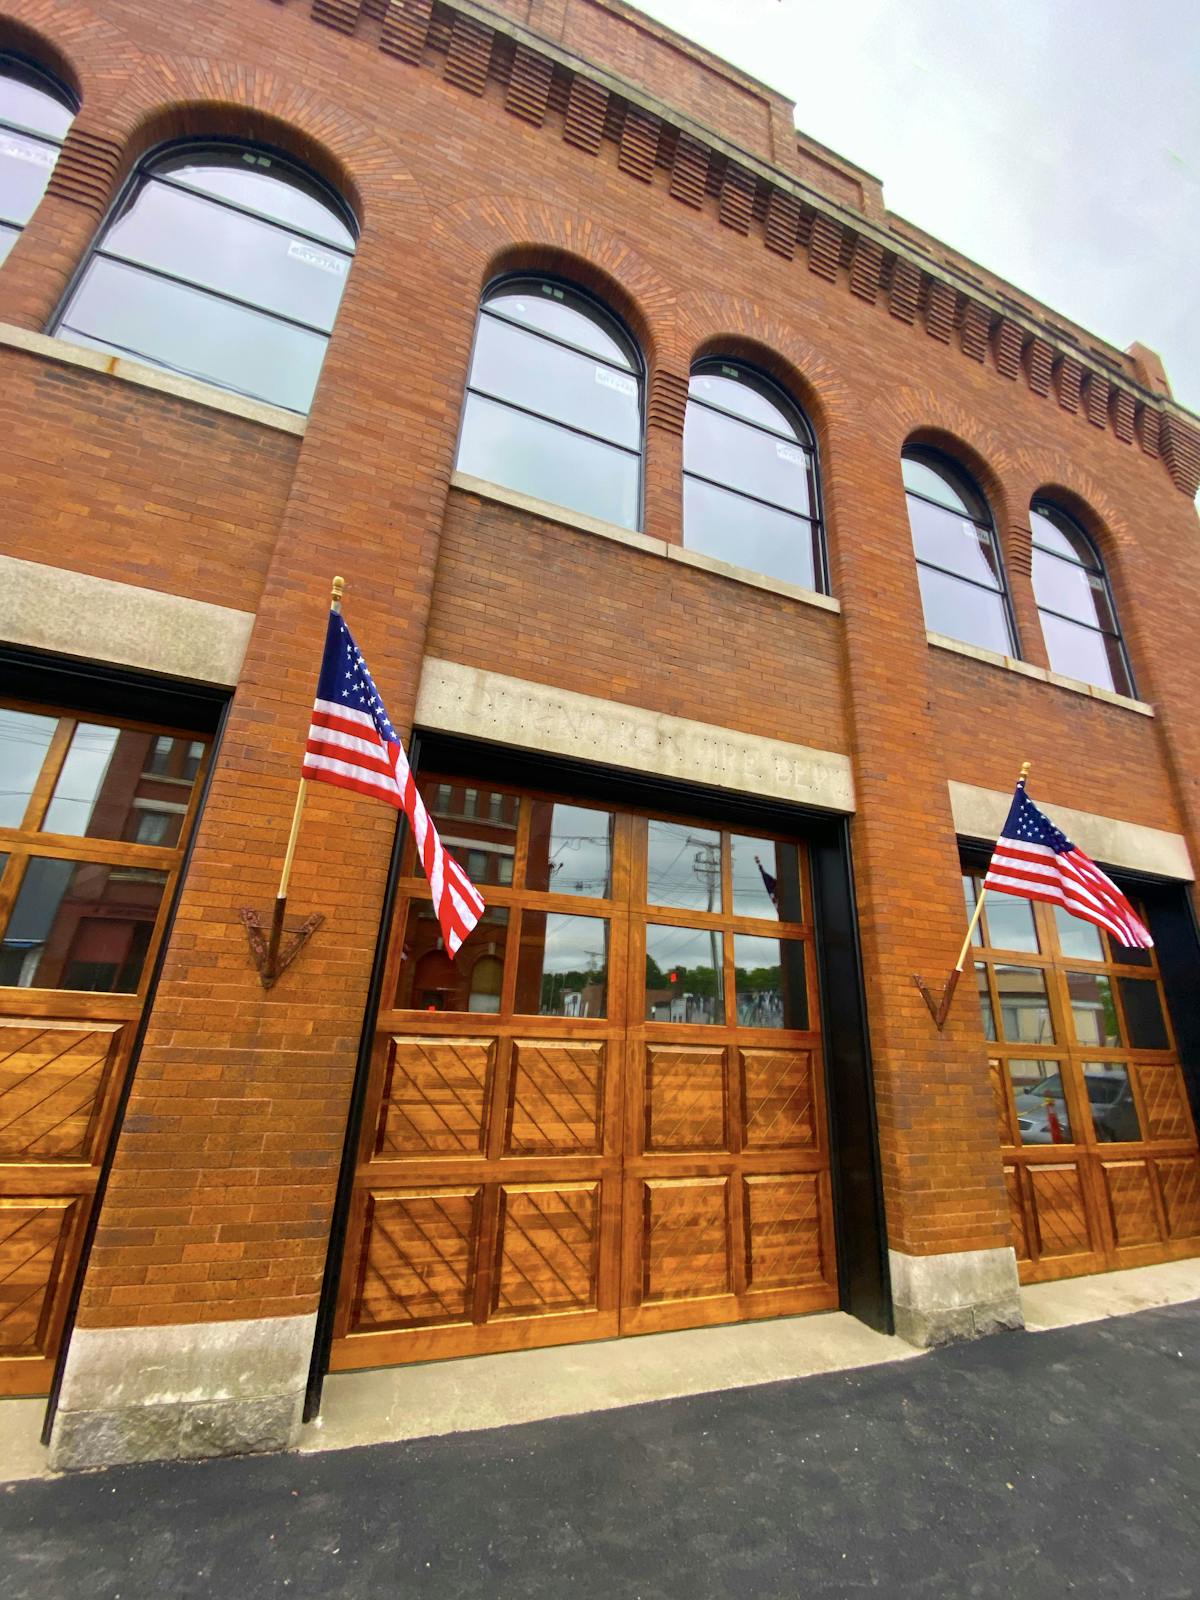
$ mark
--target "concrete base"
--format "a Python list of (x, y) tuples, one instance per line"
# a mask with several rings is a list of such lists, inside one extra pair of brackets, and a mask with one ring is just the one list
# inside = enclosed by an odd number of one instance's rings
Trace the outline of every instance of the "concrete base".
[(50, 1446), (49, 1466), (58, 1471), (142, 1461), (265, 1452), (289, 1448), (298, 1436), (316, 1316), (309, 1316), (144, 1328), (78, 1329), (73, 1333)]
[(1024, 1327), (1015, 1254), (1010, 1246), (995, 1249), (919, 1256), (889, 1250), (896, 1335), (923, 1349)]

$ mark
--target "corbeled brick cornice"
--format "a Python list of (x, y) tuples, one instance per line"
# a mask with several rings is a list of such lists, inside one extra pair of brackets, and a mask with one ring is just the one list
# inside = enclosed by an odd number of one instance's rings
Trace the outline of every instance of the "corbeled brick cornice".
[(647, 408), (647, 420), (649, 425), (661, 428), (682, 436), (688, 395), (689, 381), (687, 376), (660, 368), (652, 376), (649, 388), (649, 400)]
[[(536, 32), (474, 0), (310, 0), (310, 15), (324, 26), (354, 35), (364, 15), (381, 20), (379, 49), (414, 67), (442, 58), (444, 80), (473, 95), (483, 95), (489, 78), (503, 85), (503, 104), (511, 114), (538, 127), (556, 127), (566, 143), (594, 155), (608, 139), (617, 145), (617, 167), (635, 182), (654, 183), (658, 168), (666, 169), (666, 193), (679, 204), (710, 212), (719, 223), (792, 261), (802, 246), (809, 271), (831, 284), (842, 284), (861, 301), (875, 303), (883, 290), (889, 315), (984, 365), (1009, 382), (1023, 377), (1031, 394), (1055, 398), (1062, 409), (1127, 444), (1136, 438), (1146, 456), (1161, 456), (1176, 486), (1186, 494), (1200, 472), (1200, 423), (1134, 378), (1107, 369), (1060, 327), (1040, 324), (1028, 307), (931, 253), (922, 243), (779, 170), (599, 63), (584, 62), (562, 42)], [(95, 208), (110, 191), (103, 173), (115, 171), (119, 153), (103, 140), (82, 136), (73, 152), (69, 138), (50, 190)]]

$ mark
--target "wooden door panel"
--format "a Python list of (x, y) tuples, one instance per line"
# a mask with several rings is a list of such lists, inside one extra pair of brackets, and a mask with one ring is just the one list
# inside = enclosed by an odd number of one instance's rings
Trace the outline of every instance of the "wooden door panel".
[(482, 1186), (472, 1188), (413, 1190), (369, 1195), (361, 1252), (361, 1273), (350, 1321), (353, 1330), (407, 1327), (470, 1320)]
[(741, 1049), (740, 1055), (745, 1113), (745, 1148), (753, 1150), (800, 1148), (811, 1146), (815, 1141), (815, 1101), (812, 1051), (793, 1049)]
[(1143, 1244), (1159, 1239), (1161, 1234), (1148, 1164), (1144, 1161), (1101, 1162), (1115, 1239), (1118, 1247)]
[(824, 1256), (821, 1184), (818, 1175), (805, 1173), (787, 1176), (763, 1175), (744, 1177), (747, 1272), (748, 1289), (816, 1287), (828, 1283), (830, 1275)]
[(498, 1262), (494, 1280), (493, 1311), (501, 1316), (531, 1316), (596, 1307), (599, 1272), (600, 1222), (600, 1187), (598, 1183), (555, 1186), (501, 1187)]
[(1160, 1159), (1156, 1164), (1159, 1178), (1161, 1183), (1170, 1239), (1189, 1239), (1200, 1235), (1200, 1157), (1190, 1156), (1178, 1159)]
[(1014, 1246), (1018, 1261), (1027, 1261), (1031, 1258), (1029, 1221), (1027, 1211), (1022, 1173), (1024, 1168), (1006, 1165), (1004, 1171), (1011, 1223), (1013, 1228)]
[(726, 1149), (728, 1140), (725, 1081), (725, 1049), (651, 1044), (645, 1048), (645, 1147), (647, 1151), (668, 1152)]
[(390, 1040), (384, 1085), (378, 1114), (375, 1152), (378, 1157), (481, 1155), (486, 1145), (486, 1121), (496, 1062), (497, 1042), (494, 1038), (394, 1037)]
[(1135, 1068), (1147, 1125), (1142, 1131), (1145, 1138), (1161, 1140), (1188, 1140), (1191, 1135), (1191, 1121), (1180, 1069), (1175, 1063), (1153, 1064), (1140, 1063)]
[(17, 1019), (0, 1023), (0, 1161), (87, 1161), (93, 1158), (105, 1083), (118, 1055), (124, 1029), (120, 1023), (78, 1024)]
[(71, 1227), (81, 1202), (69, 1197), (30, 1197), (0, 1198), (0, 1356), (46, 1356), (51, 1354), (47, 1334), (52, 1303)]
[(650, 1179), (644, 1183), (643, 1214), (642, 1302), (647, 1303), (684, 1299), (729, 1293), (733, 1287), (729, 1243), (729, 1183), (725, 1178)]
[(607, 1047), (604, 1041), (579, 1040), (525, 1040), (514, 1041), (506, 1154), (523, 1155), (599, 1152), (603, 1144), (603, 1115)]
[(1065, 1256), (1090, 1251), (1093, 1247), (1079, 1169), (1074, 1165), (1038, 1165), (1027, 1168), (1032, 1195), (1039, 1257)]

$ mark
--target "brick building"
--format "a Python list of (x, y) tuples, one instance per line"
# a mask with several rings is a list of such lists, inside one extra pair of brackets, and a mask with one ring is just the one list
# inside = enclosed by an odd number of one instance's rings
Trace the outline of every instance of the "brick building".
[[(1200, 426), (1176, 405), (1151, 351), (1115, 351), (886, 211), (878, 181), (795, 131), (791, 104), (616, 0), (0, 0), (0, 357), (4, 378), (0, 835), (0, 1369), (6, 1394), (52, 1394), (52, 1456), (60, 1465), (285, 1445), (326, 1372), (837, 1307), (924, 1344), (1019, 1324), (1018, 1282), (1200, 1253), (1200, 959), (1191, 880), (1200, 845)], [(455, 964), (445, 957), (407, 838), (386, 806), (322, 785), (311, 788), (292, 879), (289, 927), (318, 912), (325, 921), (273, 988), (261, 987), (240, 911), (268, 912), (279, 880), (333, 574), (346, 576), (345, 609), (446, 841), (485, 891), (489, 912)], [(968, 975), (940, 1032), (912, 978), (942, 983), (1023, 758), (1037, 799), (1137, 900), (1157, 938), (1149, 956), (1022, 900), (989, 903)]]

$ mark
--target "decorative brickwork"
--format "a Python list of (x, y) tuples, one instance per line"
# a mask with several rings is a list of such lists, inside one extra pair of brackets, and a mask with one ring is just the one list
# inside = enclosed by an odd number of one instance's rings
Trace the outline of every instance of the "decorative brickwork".
[(956, 297), (955, 290), (939, 279), (932, 279), (927, 281), (925, 308), (925, 331), (933, 338), (946, 343), (950, 341), (955, 319)]
[(811, 272), (832, 283), (837, 277), (844, 229), (837, 221), (820, 212), (814, 217), (808, 245), (808, 265)]
[(652, 375), (647, 420), (650, 425), (679, 435), (683, 433), (689, 383), (688, 376), (660, 368)]
[(1200, 488), (1200, 431), (1187, 425), (1178, 417), (1168, 413), (1162, 419), (1162, 452), (1172, 479), (1178, 489), (1190, 498), (1194, 498)]
[(510, 112), (538, 127), (542, 126), (545, 120), (552, 74), (551, 63), (522, 44), (516, 46), (505, 103)]
[(1109, 426), (1109, 405), (1110, 383), (1107, 377), (1095, 371), (1088, 373), (1085, 388), (1085, 403), (1087, 419), (1094, 426), (1104, 429)]
[(790, 260), (794, 258), (800, 220), (801, 208), (798, 200), (781, 190), (773, 189), (770, 194), (765, 221), (765, 241), (768, 248)]
[(314, 20), (345, 34), (354, 34), (362, 7), (362, 0), (312, 0), (312, 15)]
[(1113, 430), (1117, 438), (1123, 442), (1128, 443), (1133, 442), (1136, 407), (1135, 397), (1128, 391), (1120, 387), (1113, 387), (1111, 399), (1111, 407)]
[(709, 154), (706, 147), (688, 133), (681, 133), (676, 144), (671, 173), (670, 192), (673, 197), (692, 207), (698, 208), (702, 205), (705, 193), (709, 161)]
[(1059, 405), (1065, 410), (1073, 413), (1078, 411), (1080, 405), (1083, 369), (1079, 361), (1072, 356), (1061, 354), (1054, 363), (1054, 381)]
[(890, 314), (902, 322), (911, 324), (915, 322), (920, 299), (921, 274), (912, 263), (899, 257), (893, 259), (888, 305)]
[(1152, 457), (1159, 457), (1161, 453), (1160, 439), (1161, 427), (1161, 413), (1151, 406), (1143, 403), (1138, 405), (1136, 428), (1141, 447), (1145, 454)]
[[(1023, 330), (1009, 318), (1001, 317), (997, 323), (993, 337), (993, 348), (996, 370), (1003, 377), (1010, 380), (1016, 380), (1020, 374), (1022, 349), (1025, 337)], [(1050, 377), (1047, 371), (1047, 384)]]
[(609, 98), (608, 92), (586, 79), (578, 76), (572, 80), (564, 122), (564, 139), (570, 144), (593, 153), (599, 150), (604, 131)]
[(1026, 370), (1030, 389), (1036, 394), (1042, 396), (1049, 396), (1053, 376), (1054, 354), (1053, 349), (1045, 340), (1035, 337), (1028, 344), (1025, 354)]
[(632, 106), (627, 108), (619, 143), (618, 164), (621, 170), (645, 183), (651, 182), (656, 163), (659, 137), (662, 124), (658, 119)]
[(487, 78), (494, 34), (469, 17), (455, 13), (443, 75), (447, 81), (475, 95), (482, 95)]
[(857, 296), (872, 303), (876, 301), (881, 283), (883, 260), (883, 248), (876, 241), (860, 235), (855, 238), (850, 269), (850, 290)]
[(1032, 531), (1027, 525), (1018, 523), (1011, 525), (1005, 545), (1005, 553), (1010, 575), (1019, 575), (1029, 579), (1032, 573)]
[(754, 190), (753, 181), (745, 171), (731, 162), (726, 170), (722, 181), (719, 198), (719, 217), (722, 224), (744, 235), (749, 232), (753, 212)]
[(974, 301), (967, 301), (964, 308), (960, 331), (960, 342), (963, 353), (973, 360), (983, 363), (988, 347), (988, 338), (991, 318), (987, 308)]
[(380, 49), (412, 65), (420, 64), (429, 33), (433, 7), (432, 0), (388, 0), (381, 34)]
[(98, 214), (103, 211), (111, 198), (122, 153), (121, 147), (115, 140), (88, 133), (77, 122), (71, 128), (49, 181), (48, 192), (88, 208)]

